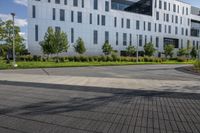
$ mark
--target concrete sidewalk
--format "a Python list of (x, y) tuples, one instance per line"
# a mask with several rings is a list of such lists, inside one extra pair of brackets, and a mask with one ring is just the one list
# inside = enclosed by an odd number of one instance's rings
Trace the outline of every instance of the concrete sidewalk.
[(92, 77), (64, 76), (58, 76), (38, 75), (20, 74), (10, 73), (0, 73), (0, 81), (7, 81), (20, 82), (41, 83), (49, 84), (70, 85), (82, 86), (97, 87), (116, 88), (125, 89), (146, 90), (166, 91), (169, 92), (179, 92), (196, 93), (200, 93), (200, 82), (198, 81), (190, 81), (170, 80), (161, 80), (141, 79), (134, 79), (114, 78), (108, 78), (96, 77)]

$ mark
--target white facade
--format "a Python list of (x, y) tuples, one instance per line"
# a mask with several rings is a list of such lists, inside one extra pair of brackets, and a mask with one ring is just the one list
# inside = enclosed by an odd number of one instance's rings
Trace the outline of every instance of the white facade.
[[(197, 48), (200, 43), (200, 37), (192, 37), (190, 33), (191, 29), (191, 20), (196, 20), (200, 22), (200, 16), (194, 15), (191, 14), (191, 5), (179, 1), (173, 0), (153, 0), (152, 4), (152, 16), (129, 12), (111, 9), (111, 0), (101, 0), (97, 0), (98, 4), (98, 10), (94, 9), (94, 0), (78, 0), (78, 6), (74, 6), (74, 0), (60, 0), (60, 4), (55, 3), (56, 0), (28, 0), (28, 47), (30, 52), (34, 55), (38, 55), (42, 54), (41, 49), (39, 42), (42, 41), (46, 31), (47, 31), (48, 27), (59, 27), (63, 31), (67, 33), (70, 46), (68, 53), (69, 55), (75, 54), (73, 47), (73, 45), (80, 36), (84, 40), (87, 51), (86, 54), (91, 55), (98, 55), (102, 54), (102, 46), (106, 40), (105, 34), (109, 34), (107, 37), (114, 50), (117, 50), (119, 53), (124, 50), (130, 45), (137, 47), (137, 43), (139, 46), (139, 50), (143, 51), (143, 46), (147, 43), (152, 41), (158, 51), (159, 52), (163, 52), (164, 38), (172, 38), (178, 40), (178, 45), (177, 49), (183, 47), (187, 47), (188, 43), (194, 44)], [(64, 21), (61, 21), (60, 16), (60, 10), (64, 10)], [(82, 13), (82, 19), (81, 23), (78, 23), (78, 12)], [(109, 4), (109, 11), (105, 11), (105, 2), (107, 1)], [(95, 44), (94, 37), (96, 31), (98, 35), (97, 40), (97, 44)], [(105, 17), (105, 25), (102, 24), (102, 15), (106, 16)], [(53, 10), (55, 10), (55, 20), (53, 20)], [(139, 29), (137, 29), (137, 21), (139, 21)], [(73, 23), (72, 20), (72, 15), (73, 17)], [(130, 23), (130, 29), (129, 26), (129, 21)], [(176, 8), (176, 11), (173, 9)], [(72, 28), (74, 33), (73, 35)], [(72, 43), (72, 39), (74, 40)]]

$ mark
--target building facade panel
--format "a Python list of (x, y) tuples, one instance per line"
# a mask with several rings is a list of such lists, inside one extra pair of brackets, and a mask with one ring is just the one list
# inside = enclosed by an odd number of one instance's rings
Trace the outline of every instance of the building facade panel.
[[(87, 50), (86, 54), (91, 55), (98, 55), (102, 54), (102, 46), (107, 39), (112, 46), (112, 47), (120, 53), (126, 49), (128, 45), (139, 46), (139, 50), (143, 50), (144, 43), (152, 42), (158, 51), (157, 56), (159, 52), (163, 52), (163, 46), (170, 42), (175, 44), (176, 48), (187, 47), (189, 42), (199, 46), (200, 40), (198, 34), (200, 28), (198, 24), (200, 22), (200, 18), (197, 14), (191, 14), (192, 10), (192, 6), (186, 3), (174, 0), (140, 0), (137, 2), (132, 2), (124, 0), (58, 0), (56, 4), (56, 0), (28, 0), (28, 43), (29, 49), (32, 54), (42, 54), (39, 42), (42, 41), (46, 31), (50, 27), (61, 30), (67, 33), (70, 46), (68, 54), (72, 55), (75, 54), (72, 46), (80, 36), (84, 40)], [(192, 30), (192, 26), (197, 27)], [(196, 13), (198, 9), (194, 8)], [(36, 34), (38, 37), (36, 40)]]

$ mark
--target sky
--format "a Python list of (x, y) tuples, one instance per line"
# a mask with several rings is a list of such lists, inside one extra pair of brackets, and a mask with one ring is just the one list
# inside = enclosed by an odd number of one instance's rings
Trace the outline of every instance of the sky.
[[(27, 24), (28, 26), (27, 19), (27, 1), (29, 0), (0, 0), (0, 17), (2, 20), (6, 20), (11, 19), (11, 15), (10, 14), (11, 12), (15, 12), (16, 14), (16, 19), (15, 24), (21, 28), (21, 30), (20, 34), (26, 39), (27, 39)], [(200, 8), (200, 0), (181, 0), (187, 3), (190, 3), (192, 5)]]

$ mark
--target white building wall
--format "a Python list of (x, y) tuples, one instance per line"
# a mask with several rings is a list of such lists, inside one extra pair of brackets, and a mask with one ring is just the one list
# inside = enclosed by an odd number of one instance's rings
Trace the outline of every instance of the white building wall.
[[(109, 41), (113, 48), (114, 49), (120, 51), (125, 50), (127, 46), (123, 46), (123, 33), (127, 33), (127, 41), (129, 45), (129, 34), (132, 34), (132, 43), (136, 48), (137, 42), (137, 34), (143, 35), (143, 46), (138, 49), (143, 50), (145, 40), (145, 36), (147, 36), (147, 42), (150, 42), (151, 35), (155, 45), (156, 43), (156, 37), (159, 37), (159, 47), (157, 47), (158, 52), (163, 52), (163, 41), (164, 37), (168, 38), (172, 38), (179, 39), (179, 48), (181, 45), (181, 40), (183, 40), (183, 46), (186, 47), (188, 40), (193, 41), (200, 41), (200, 39), (195, 37), (190, 37), (190, 30), (191, 24), (188, 25), (188, 19), (191, 20), (191, 18), (196, 20), (200, 20), (199, 16), (190, 15), (191, 5), (181, 2), (174, 0), (165, 0), (167, 3), (167, 10), (164, 10), (164, 0), (162, 0), (162, 9), (159, 9), (159, 0), (157, 0), (157, 5), (155, 9), (155, 0), (153, 2), (153, 16), (144, 15), (116, 10), (111, 10), (111, 0), (99, 0), (98, 5), (98, 10), (93, 9), (93, 0), (84, 0), (84, 8), (81, 7), (81, 0), (78, 0), (78, 7), (73, 7), (73, 0), (68, 0), (66, 5), (64, 5), (64, 0), (59, 0), (62, 2), (59, 4), (55, 4), (55, 0), (51, 0), (50, 4), (47, 0), (42, 0), (38, 1), (34, 0), (28, 0), (28, 47), (31, 54), (42, 54), (39, 42), (43, 40), (45, 33), (50, 26), (54, 28), (57, 26), (61, 28), (61, 30), (67, 33), (70, 47), (67, 53), (71, 55), (75, 54), (73, 47), (74, 43), (71, 43), (71, 28), (74, 28), (74, 42), (79, 37), (83, 38), (87, 50), (86, 54), (91, 55), (98, 55), (102, 54), (102, 46), (105, 41), (105, 31), (109, 31)], [(94, 29), (98, 31), (98, 44), (93, 44), (93, 33)], [(60, 21), (60, 9), (65, 9), (65, 21)], [(77, 14), (78, 10), (82, 12), (82, 23), (77, 23)], [(110, 12), (105, 12), (105, 1), (110, 1)], [(101, 15), (106, 15), (106, 26), (101, 26)], [(38, 34), (39, 40), (35, 42), (35, 25), (38, 25)], [(36, 9), (36, 18), (32, 18), (32, 5), (35, 5)], [(56, 7), (56, 20), (52, 20), (52, 9)], [(174, 21), (172, 24), (171, 15), (178, 16), (178, 25)], [(173, 13), (173, 4), (176, 4), (177, 9), (179, 5), (179, 13)], [(131, 24), (130, 29), (126, 28), (126, 19), (130, 19)], [(169, 15), (169, 22), (164, 21), (163, 17), (164, 13)], [(140, 30), (136, 30), (136, 22), (138, 19), (140, 22)], [(182, 8), (184, 7), (186, 13), (186, 8), (188, 8), (189, 14), (182, 14)], [(119, 35), (119, 45), (116, 45), (116, 31)], [(74, 22), (71, 22), (71, 11), (74, 11)], [(158, 25), (162, 23), (162, 32), (158, 32)], [(98, 13), (100, 16), (100, 25), (97, 25), (97, 17)], [(114, 27), (114, 17), (117, 17), (117, 27)], [(121, 21), (122, 17), (124, 20), (124, 28), (121, 28)], [(89, 13), (92, 13), (92, 24), (89, 24), (90, 18)], [(151, 22), (151, 31), (148, 31), (148, 22)], [(156, 20), (156, 12), (159, 12), (159, 20)], [(168, 26), (171, 26), (171, 34), (168, 33)], [(144, 32), (143, 26), (145, 20), (146, 24), (146, 29)], [(178, 34), (175, 34), (175, 27), (178, 27)], [(181, 16), (184, 22), (180, 25), (180, 20)], [(184, 35), (180, 34), (183, 27), (184, 29)], [(168, 3), (170, 3), (170, 7), (171, 11), (168, 11)], [(188, 36), (185, 35), (185, 30), (188, 29)], [(157, 25), (157, 32), (155, 32), (155, 22)], [(167, 27), (167, 33), (165, 33), (165, 24)]]

